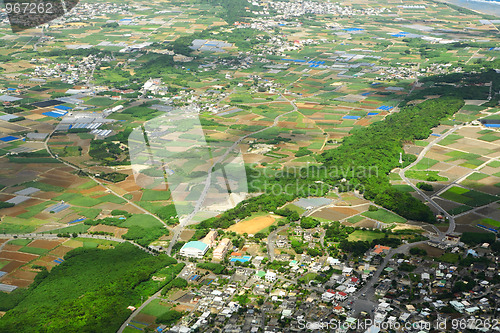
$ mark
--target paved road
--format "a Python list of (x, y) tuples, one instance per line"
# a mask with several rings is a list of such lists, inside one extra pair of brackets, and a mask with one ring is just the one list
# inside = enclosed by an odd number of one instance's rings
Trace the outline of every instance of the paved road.
[(455, 222), (454, 217), (444, 210), (441, 206), (436, 203), (424, 192), (415, 185), (405, 176), (405, 172), (422, 160), (430, 149), (449, 135), (453, 133), (464, 126), (455, 126), (455, 127), (439, 137), (438, 137), (426, 146), (421, 152), (415, 161), (406, 167), (402, 169), (400, 169), (399, 174), (403, 181), (405, 181), (408, 185), (412, 186), (415, 191), (441, 213), (442, 212), (444, 216), (448, 218), (449, 225), (448, 229), (445, 233), (437, 229), (434, 230), (439, 231), (439, 235), (442, 240), (446, 233), (452, 233), (455, 229)]
[(118, 333), (122, 333), (124, 330), (129, 324), (134, 317), (138, 314), (152, 301), (160, 296), (161, 292), (161, 290), (159, 291), (150, 297), (138, 308), (134, 311), (133, 312), (129, 317), (121, 326), (117, 332)]
[(271, 232), (267, 238), (267, 251), (269, 258), (270, 262), (274, 261), (275, 257), (275, 245), (278, 234), (280, 232), (285, 229), (289, 227), (288, 225), (280, 227), (272, 232)]
[[(366, 307), (366, 302), (370, 302), (375, 291), (374, 285), (377, 283), (381, 274), (393, 256), (400, 253), (404, 253), (412, 247), (417, 245), (426, 243), (428, 241), (420, 241), (418, 242), (410, 243), (402, 245), (395, 249), (391, 249), (389, 253), (385, 257), (383, 261), (380, 265), (377, 270), (368, 282), (354, 294), (355, 302), (352, 307), (355, 311), (355, 312), (360, 311), (360, 307)], [(357, 304), (359, 300), (364, 305)], [(364, 294), (366, 296), (360, 296)]]
[(106, 189), (110, 193), (116, 196), (121, 198), (129, 204), (143, 212), (145, 214), (152, 216), (163, 224), (165, 228), (168, 228), (167, 224), (161, 219), (147, 210), (140, 206), (136, 204), (132, 201), (122, 196), (108, 187), (107, 184), (92, 176), (86, 172), (82, 169), (54, 155), (50, 149), (48, 142), (55, 131), (54, 129), (47, 137), (44, 143), (45, 148), (52, 158), (56, 159), (68, 166), (78, 171), (85, 172), (88, 177)]

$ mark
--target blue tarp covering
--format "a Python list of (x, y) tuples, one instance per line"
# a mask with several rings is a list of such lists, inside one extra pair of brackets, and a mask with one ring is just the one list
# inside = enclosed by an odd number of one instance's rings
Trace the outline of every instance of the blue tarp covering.
[(377, 115), (380, 113), (376, 112), (370, 112), (366, 115), (371, 115), (369, 116), (373, 115)]
[(7, 137), (0, 138), (0, 141), (7, 142), (13, 141), (19, 139), (18, 137), (10, 136), (5, 136)]
[(82, 218), (76, 219), (68, 223), (69, 224), (77, 223), (83, 221), (87, 219), (84, 217)]
[(361, 117), (359, 116), (345, 115), (347, 116), (343, 116), (342, 119), (355, 120), (359, 119)]
[(306, 61), (307, 60), (293, 59), (289, 59), (283, 58), (280, 60), (289, 61), (297, 62), (301, 62), (305, 63)]
[(72, 108), (67, 106), (61, 105), (57, 105), (59, 106), (55, 106), (54, 108), (65, 111), (73, 109)]
[(50, 112), (46, 112), (42, 113), (42, 114), (47, 116), (56, 118), (61, 117), (67, 114), (67, 111), (48, 111)]

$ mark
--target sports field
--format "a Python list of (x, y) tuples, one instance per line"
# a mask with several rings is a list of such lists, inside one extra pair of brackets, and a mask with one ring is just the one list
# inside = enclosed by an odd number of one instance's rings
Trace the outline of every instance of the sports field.
[(240, 234), (244, 234), (245, 233), (250, 234), (254, 234), (272, 225), (277, 217), (273, 215), (269, 215), (265, 216), (257, 217), (245, 221), (239, 222), (233, 225), (226, 230), (233, 231)]

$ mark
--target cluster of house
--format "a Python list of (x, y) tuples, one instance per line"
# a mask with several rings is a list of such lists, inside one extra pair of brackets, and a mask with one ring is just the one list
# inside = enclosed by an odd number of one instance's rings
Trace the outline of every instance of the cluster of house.
[(301, 16), (309, 14), (324, 15), (332, 14), (333, 15), (347, 16), (368, 15), (379, 15), (379, 14), (389, 10), (385, 8), (376, 8), (369, 6), (359, 9), (348, 6), (344, 6), (331, 2), (325, 2), (309, 1), (269, 1), (268, 3), (269, 7), (281, 14), (284, 18)]
[(87, 57), (85, 57), (81, 60), (78, 60), (73, 63), (54, 63), (50, 60), (46, 58), (34, 58), (29, 62), (37, 64), (30, 75), (33, 78), (60, 78), (61, 82), (65, 82), (69, 84), (75, 84), (79, 82), (87, 82), (93, 74), (95, 69), (104, 61), (109, 61), (112, 59), (108, 56), (98, 57), (91, 55)]
[(124, 3), (119, 3), (103, 2), (97, 3), (79, 2), (72, 8), (67, 8), (72, 10), (70, 10), (64, 15), (54, 20), (47, 24), (50, 29), (73, 28), (86, 25), (94, 20), (96, 16), (99, 16), (107, 14), (120, 15), (131, 15), (129, 10), (134, 6)]

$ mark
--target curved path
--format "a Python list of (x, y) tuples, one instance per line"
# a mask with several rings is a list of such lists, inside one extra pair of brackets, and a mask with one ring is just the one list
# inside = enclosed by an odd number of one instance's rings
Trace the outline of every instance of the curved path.
[(139, 209), (141, 211), (145, 214), (152, 216), (163, 224), (165, 228), (168, 228), (167, 224), (160, 218), (149, 211), (138, 205), (109, 188), (107, 184), (92, 176), (81, 168), (70, 163), (53, 154), (49, 147), (48, 142), (53, 134), (54, 134), (55, 130), (54, 129), (47, 137), (44, 143), (45, 148), (52, 158), (59, 160), (62, 163), (78, 171), (84, 172), (86, 175), (88, 177), (114, 195), (122, 199), (135, 208)]
[(295, 112), (298, 110), (297, 106), (293, 100), (289, 100), (281, 94), (279, 95), (293, 106), (293, 110), (282, 114), (274, 118), (273, 124), (269, 126), (241, 137), (236, 141), (226, 150), (224, 154), (217, 159), (212, 165), (205, 180), (203, 190), (198, 200), (195, 205), (195, 209), (187, 216), (181, 220), (178, 226), (174, 228), (173, 236), (170, 242), (167, 250), (167, 254), (171, 254), (172, 249), (181, 233), (187, 225), (192, 224), (192, 218), (199, 212), (208, 192), (210, 188), (212, 174), (216, 166), (224, 160), (230, 152), (234, 150), (243, 140), (255, 134), (257, 134), (266, 130), (277, 126), (280, 118), (290, 113)]
[[(451, 215), (439, 205), (433, 201), (431, 197), (430, 197), (415, 185), (405, 176), (405, 172), (414, 166), (424, 158), (427, 153), (433, 146), (441, 141), (449, 135), (453, 133), (457, 130), (463, 126), (456, 126), (447, 132), (434, 140), (430, 143), (422, 150), (417, 158), (414, 162), (402, 169), (400, 169), (399, 174), (403, 181), (404, 181), (409, 185), (423, 198), (428, 202), (441, 213), (448, 218), (449, 226), (446, 232), (439, 231), (438, 235), (440, 239), (444, 238), (446, 233), (452, 233), (455, 229), (455, 221), (453, 216)], [(436, 231), (439, 230), (435, 228)]]

